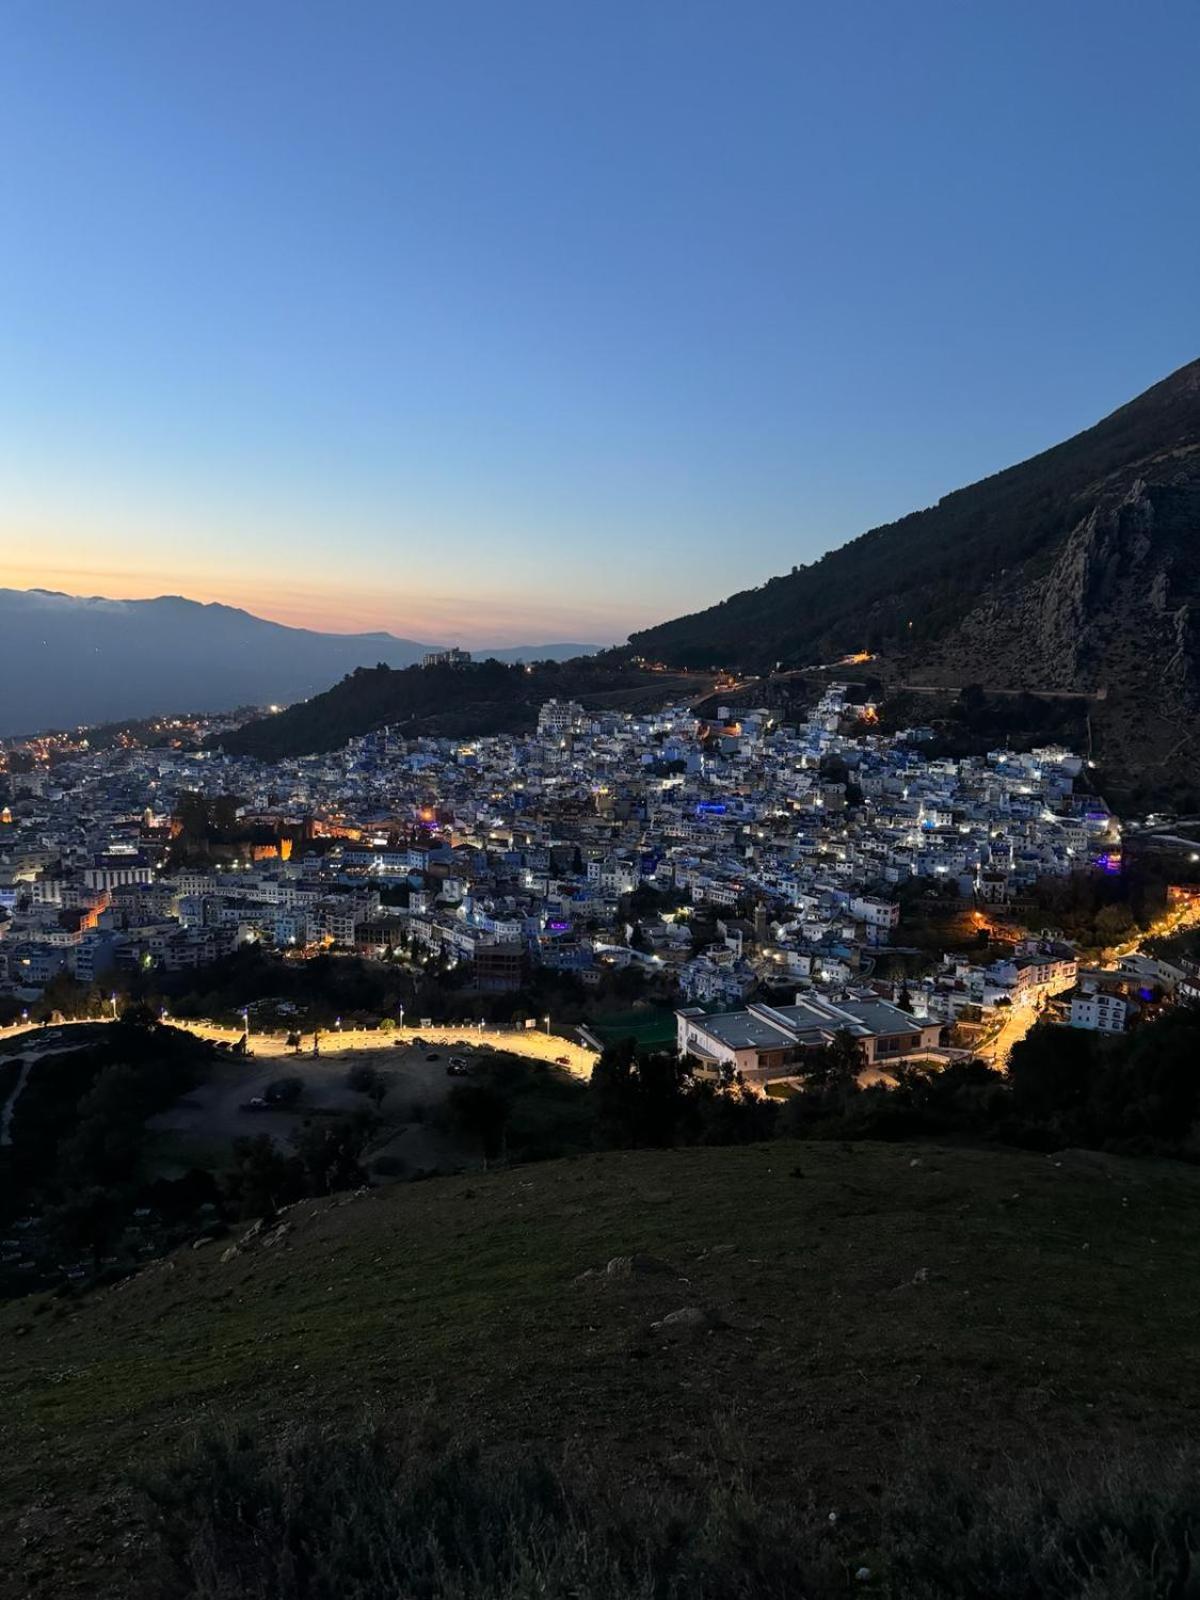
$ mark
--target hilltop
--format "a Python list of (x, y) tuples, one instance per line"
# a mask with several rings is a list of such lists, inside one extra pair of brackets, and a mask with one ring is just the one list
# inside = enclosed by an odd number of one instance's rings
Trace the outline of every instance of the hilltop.
[(633, 635), (629, 647), (640, 656), (676, 667), (713, 664), (753, 672), (825, 662), (850, 652), (871, 651), (890, 686), (903, 683), (1095, 693), (1091, 722), (1107, 772), (1151, 793), (1200, 782), (1200, 743), (1192, 732), (1200, 705), (1200, 640), (1195, 622), (1200, 576), (1194, 554), (1200, 522), (1200, 367), (1190, 363), (1089, 429), (1033, 458), (945, 497), (935, 505), (865, 534), (818, 560), (706, 609)]
[[(0, 1308), (0, 1389), (8, 1465), (0, 1512), (0, 1546), (12, 1555), (0, 1593), (39, 1597), (129, 1593), (147, 1538), (126, 1478), (183, 1447), (196, 1430), (231, 1421), (269, 1435), (301, 1417), (350, 1429), (366, 1409), (392, 1418), (416, 1406), (485, 1450), (563, 1451), (619, 1483), (664, 1493), (704, 1478), (737, 1435), (738, 1448), (792, 1508), (837, 1506), (851, 1528), (899, 1465), (924, 1453), (985, 1478), (1008, 1455), (1022, 1468), (1053, 1445), (1092, 1453), (1181, 1443), (1194, 1429), (1200, 1399), (1192, 1286), (1200, 1263), (1200, 1172), (1173, 1163), (904, 1145), (777, 1144), (601, 1155), (296, 1204), (278, 1229), (231, 1248), (218, 1241), (151, 1265), (130, 1281), (80, 1297), (16, 1302)], [(689, 1306), (704, 1314), (697, 1328), (652, 1325)], [(638, 1252), (659, 1270), (604, 1269)]]
[(382, 725), (391, 725), (404, 736), (478, 737), (490, 734), (532, 732), (541, 706), (548, 698), (573, 699), (590, 709), (610, 708), (633, 712), (657, 708), (673, 697), (696, 699), (712, 688), (711, 675), (649, 673), (607, 655), (599, 658), (520, 665), (488, 659), (461, 666), (415, 667), (400, 671), (383, 666), (357, 670), (326, 691), (277, 715), (256, 719), (214, 741), (229, 753), (270, 760), (334, 749)]

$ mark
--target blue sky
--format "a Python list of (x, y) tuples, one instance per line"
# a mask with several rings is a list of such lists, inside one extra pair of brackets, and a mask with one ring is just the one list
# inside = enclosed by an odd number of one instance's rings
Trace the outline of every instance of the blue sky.
[(566, 638), (608, 640), (762, 580), (1084, 427), (1200, 351), (1200, 8), (1194, 0), (768, 3), (309, 3), (305, 0), (0, 0), (0, 582), (122, 595), (182, 592), (313, 625), (479, 643)]

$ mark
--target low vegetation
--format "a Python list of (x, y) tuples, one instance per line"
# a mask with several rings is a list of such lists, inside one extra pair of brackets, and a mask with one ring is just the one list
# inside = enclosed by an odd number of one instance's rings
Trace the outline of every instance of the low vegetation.
[(300, 1426), (266, 1441), (244, 1431), (207, 1436), (166, 1468), (139, 1480), (150, 1531), (150, 1554), (140, 1591), (150, 1600), (451, 1600), (791, 1600), (798, 1595), (866, 1594), (896, 1600), (1028, 1600), (1031, 1596), (1134, 1600), (1189, 1593), (1200, 1532), (1200, 1489), (1191, 1453), (1079, 1456), (1003, 1468), (986, 1483), (930, 1462), (891, 1473), (868, 1511), (844, 1519), (823, 1509), (800, 1463), (766, 1487), (738, 1457), (737, 1427), (726, 1422), (713, 1441), (733, 1459), (714, 1459), (705, 1481), (687, 1490), (623, 1491), (617, 1478), (549, 1464), (544, 1456), (492, 1452), (378, 1424), (341, 1434)]
[[(1138, 1595), (1154, 1589), (992, 1588), (993, 1546), (1052, 1552), (1082, 1460), (1128, 1464), (1078, 1485), (1078, 1515), (1106, 1494), (1144, 1561), (1161, 1515), (1173, 1560), (1190, 1525), (1185, 1478), (1167, 1471), (1199, 1404), (1192, 1286), (1200, 1266), (1200, 1173), (1178, 1164), (1100, 1156), (835, 1141), (609, 1153), (300, 1202), (267, 1227), (155, 1263), (121, 1286), (0, 1305), (0, 1401), (7, 1455), (0, 1491), (0, 1547), (19, 1553), (0, 1587), (27, 1600), (132, 1594), (149, 1561), (173, 1563), (180, 1594), (289, 1595), (270, 1546), (311, 1527), (308, 1561), (319, 1562), (351, 1483), (364, 1500), (364, 1547), (385, 1527), (396, 1531), (396, 1584), (424, 1581), (404, 1541), (408, 1505), (426, 1506), (446, 1552), (436, 1484), (478, 1480), (462, 1501), (467, 1524), (480, 1506), (499, 1584), (509, 1536), (485, 1508), (512, 1503), (526, 1474), (549, 1473), (546, 1493), (588, 1517), (581, 1530), (597, 1561), (632, 1559), (621, 1530), (649, 1496), (663, 1516), (642, 1532), (669, 1585), (684, 1576), (704, 1593), (736, 1594), (737, 1561), (756, 1583), (813, 1570), (798, 1563), (833, 1553), (840, 1583), (926, 1563), (933, 1595), (953, 1595), (958, 1571), (976, 1575), (959, 1594)], [(529, 1573), (530, 1595), (591, 1577), (567, 1563), (571, 1521), (538, 1522), (526, 1502), (513, 1537), (536, 1527), (546, 1566)], [(704, 1568), (703, 1528), (661, 1547), (675, 1508), (703, 1507), (740, 1480), (748, 1492), (712, 1530), (715, 1565)], [(381, 1460), (360, 1425), (367, 1412), (389, 1438), (414, 1411), (450, 1441), (429, 1457), (398, 1441)], [(921, 1460), (976, 1486), (965, 1500), (919, 1489), (907, 1514), (905, 1485)], [(332, 1540), (327, 1547), (372, 1597), (372, 1554)], [(446, 1593), (485, 1595), (484, 1578), (449, 1564)], [(262, 1549), (251, 1549), (233, 1499), (262, 1521)], [(323, 1440), (327, 1499), (306, 1457)], [(196, 1436), (223, 1439), (214, 1464), (195, 1454)], [(205, 1577), (201, 1554), (215, 1539), (227, 1553)], [(1047, 1440), (1063, 1453), (1065, 1478), (1043, 1457)], [(1048, 1494), (1015, 1492), (1044, 1473)], [(780, 1516), (795, 1530), (773, 1546)], [(319, 1432), (294, 1436), (300, 1417)]]

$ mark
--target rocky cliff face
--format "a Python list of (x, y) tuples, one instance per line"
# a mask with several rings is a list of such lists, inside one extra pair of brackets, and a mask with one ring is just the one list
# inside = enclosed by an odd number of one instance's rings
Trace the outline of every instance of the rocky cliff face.
[(888, 682), (983, 686), (991, 690), (1054, 689), (1093, 695), (1092, 735), (1104, 782), (1116, 792), (1171, 795), (1200, 807), (1200, 739), (1191, 732), (1200, 711), (1197, 610), (1200, 605), (1200, 361), (1194, 361), (1072, 439), (824, 555), (821, 560), (630, 639), (631, 650), (672, 665), (714, 665), (755, 673), (834, 660), (844, 653), (871, 651)]
[(1095, 696), (1091, 719), (1096, 754), (1109, 781), (1151, 794), (1200, 786), (1200, 451), (1195, 447), (1165, 455), (1100, 486), (1090, 510), (1069, 533), (1044, 573), (1004, 575), (945, 639), (921, 651), (904, 674), (912, 682), (1090, 693)]

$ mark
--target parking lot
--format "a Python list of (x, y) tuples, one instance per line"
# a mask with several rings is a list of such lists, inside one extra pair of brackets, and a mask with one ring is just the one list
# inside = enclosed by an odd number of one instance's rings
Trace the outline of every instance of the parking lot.
[[(435, 1112), (456, 1081), (447, 1071), (451, 1054), (469, 1059), (479, 1053), (478, 1041), (451, 1050), (439, 1043), (417, 1046), (409, 1040), (363, 1046), (352, 1036), (330, 1048), (323, 1039), (320, 1056), (312, 1056), (310, 1035), (304, 1053), (297, 1055), (277, 1039), (250, 1040), (253, 1053), (249, 1058), (232, 1056), (216, 1061), (208, 1081), (149, 1122), (156, 1135), (155, 1162), (163, 1176), (176, 1176), (192, 1165), (223, 1166), (234, 1139), (266, 1133), (284, 1146), (294, 1130), (313, 1117), (360, 1109), (379, 1115), (381, 1126), (370, 1152), (373, 1158), (385, 1152), (402, 1158), (408, 1171), (462, 1166), (462, 1152), (436, 1126)], [(350, 1068), (366, 1061), (387, 1080), (387, 1091), (379, 1105), (346, 1085)], [(295, 1106), (249, 1109), (251, 1101), (265, 1099), (269, 1084), (283, 1077), (299, 1077), (304, 1089)]]

